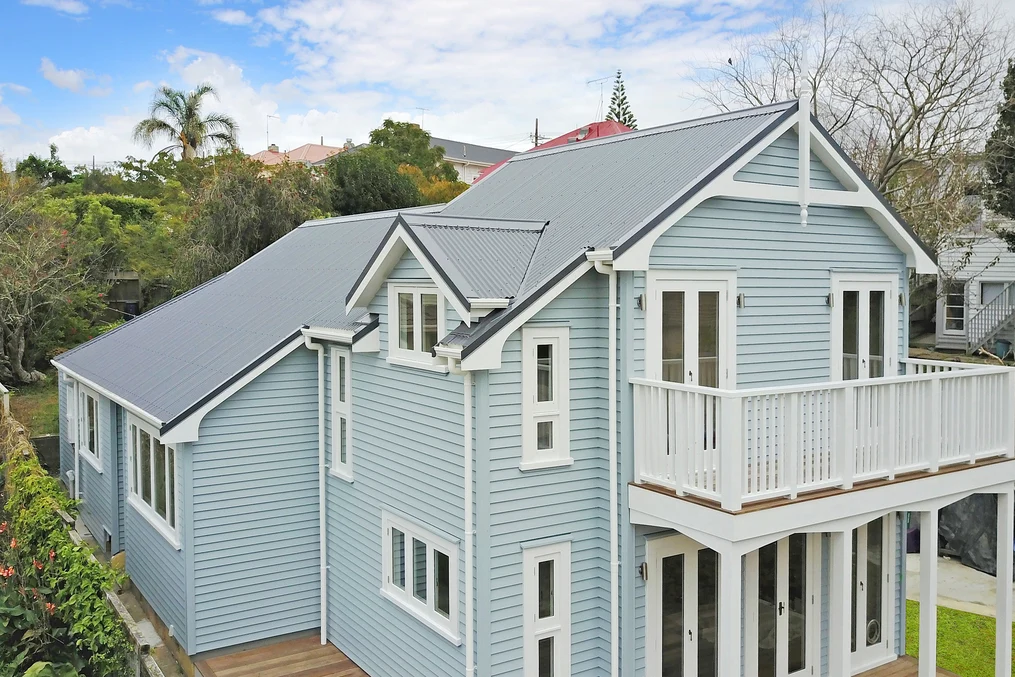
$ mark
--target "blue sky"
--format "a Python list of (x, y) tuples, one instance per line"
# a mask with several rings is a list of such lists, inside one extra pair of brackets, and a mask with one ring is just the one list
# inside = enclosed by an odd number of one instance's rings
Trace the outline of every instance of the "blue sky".
[(723, 58), (725, 45), (739, 33), (769, 31), (775, 21), (796, 11), (795, 0), (514, 0), (504, 3), (470, 0), (272, 0), (246, 2), (219, 0), (3, 0), (7, 42), (0, 77), (0, 151), (9, 163), (56, 142), (68, 163), (105, 162), (153, 152), (132, 144), (129, 130), (143, 117), (156, 85), (188, 88), (207, 81), (218, 88), (221, 98), (210, 107), (234, 116), (241, 126), (240, 143), (248, 153), (264, 148), (266, 124), (272, 140), (284, 148), (321, 139), (338, 145), (349, 137), (359, 142), (387, 116), (422, 121), (434, 135), (512, 148), (527, 148), (535, 116), (540, 118), (540, 131), (554, 136), (596, 119), (600, 89), (585, 82), (624, 69), (629, 99), (642, 127), (670, 122), (706, 111), (690, 79), (694, 65)]

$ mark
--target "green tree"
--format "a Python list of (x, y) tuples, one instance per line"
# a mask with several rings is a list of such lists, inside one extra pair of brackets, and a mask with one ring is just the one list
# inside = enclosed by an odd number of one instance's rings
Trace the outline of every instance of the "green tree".
[[(1015, 219), (1015, 60), (1009, 60), (1007, 73), (1002, 83), (1002, 101), (998, 108), (998, 117), (985, 149), (986, 196), (988, 204), (992, 210), (1009, 219)], [(1009, 249), (1015, 252), (1015, 231), (1008, 229), (999, 229), (999, 233), (1007, 242)]]
[(369, 139), (372, 146), (382, 150), (396, 165), (408, 164), (419, 168), (427, 178), (437, 178), (449, 181), (458, 181), (458, 174), (454, 167), (443, 158), (447, 150), (440, 146), (431, 147), (431, 135), (417, 124), (408, 122), (396, 122), (390, 119), (385, 119), (381, 127), (371, 131)]
[(324, 216), (327, 201), (324, 184), (314, 170), (298, 163), (284, 163), (266, 170), (263, 164), (251, 160), (240, 154), (217, 156), (214, 174), (200, 191), (188, 217), (191, 222), (190, 241), (183, 254), (177, 276), (184, 288), (188, 288), (227, 271), (263, 249), (308, 219)]
[(631, 110), (626, 96), (626, 92), (621, 70), (618, 69), (615, 79), (614, 86), (609, 109), (606, 120), (618, 122), (632, 129), (637, 129), (637, 121)]
[(215, 88), (208, 84), (202, 84), (196, 89), (187, 93), (164, 86), (159, 89), (150, 107), (150, 117), (138, 123), (133, 132), (133, 139), (150, 147), (158, 137), (165, 139), (171, 144), (160, 151), (180, 149), (184, 160), (194, 158), (199, 150), (208, 147), (224, 147), (232, 149), (237, 147), (236, 135), (238, 130), (236, 123), (230, 116), (219, 113), (212, 113), (202, 116), (203, 99), (208, 95), (216, 96)]
[(30, 177), (35, 179), (45, 186), (64, 184), (72, 181), (72, 173), (58, 157), (58, 147), (54, 144), (50, 144), (49, 148), (50, 154), (49, 159), (41, 158), (33, 154), (16, 164), (16, 174), (20, 177)]
[(344, 215), (417, 206), (422, 203), (420, 193), (412, 178), (400, 172), (398, 164), (392, 159), (390, 154), (374, 148), (368, 148), (357, 152), (336, 154), (326, 163), (327, 187), (331, 212), (340, 215)]

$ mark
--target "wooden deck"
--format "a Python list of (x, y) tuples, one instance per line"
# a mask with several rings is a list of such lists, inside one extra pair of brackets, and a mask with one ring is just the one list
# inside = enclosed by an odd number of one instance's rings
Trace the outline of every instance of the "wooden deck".
[[(857, 677), (917, 677), (918, 673), (918, 664), (917, 659), (910, 656), (903, 656), (896, 660), (874, 669), (857, 675)], [(938, 677), (957, 677), (954, 673), (938, 668), (937, 673)]]
[(368, 677), (366, 673), (362, 670), (332, 644), (321, 645), (318, 637), (307, 637), (278, 643), (199, 661), (195, 664), (204, 677)]

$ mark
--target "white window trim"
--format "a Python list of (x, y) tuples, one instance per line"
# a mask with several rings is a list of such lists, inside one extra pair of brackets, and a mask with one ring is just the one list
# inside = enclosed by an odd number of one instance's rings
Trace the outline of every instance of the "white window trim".
[[(331, 351), (332, 417), (331, 445), (332, 461), (330, 471), (332, 475), (347, 481), (353, 481), (353, 467), (352, 404), (351, 400), (352, 392), (352, 351), (346, 347), (332, 346)], [(346, 366), (345, 371), (345, 402), (339, 400), (341, 373), (339, 367), (340, 358), (344, 358)], [(341, 420), (345, 419), (346, 425), (345, 439), (346, 445), (346, 462), (342, 464), (340, 453)]]
[[(103, 474), (103, 466), (100, 454), (101, 450), (103, 433), (101, 423), (102, 417), (100, 412), (102, 399), (95, 391), (79, 383), (74, 394), (77, 413), (75, 417), (77, 451), (81, 459), (90, 464), (99, 474)], [(82, 397), (90, 397), (96, 402), (95, 417), (95, 436), (97, 449), (93, 450), (86, 445), (88, 435), (86, 431), (79, 428), (87, 425), (87, 411), (81, 412)]]
[[(549, 637), (554, 637), (555, 675), (569, 675), (571, 666), (571, 586), (572, 582), (571, 561), (571, 541), (562, 542), (523, 549), (523, 595), (524, 677), (536, 677), (538, 673), (538, 641)], [(554, 617), (538, 620), (538, 563), (549, 560), (554, 560)]]
[(427, 352), (420, 350), (410, 350), (399, 348), (398, 341), (399, 322), (398, 315), (398, 293), (409, 293), (413, 295), (413, 333), (415, 346), (421, 345), (423, 325), (421, 295), (430, 294), (437, 296), (437, 318), (438, 326), (437, 337), (438, 343), (446, 332), (446, 305), (444, 296), (435, 285), (410, 284), (391, 282), (388, 286), (388, 363), (445, 372), (447, 368), (440, 359)]
[[(154, 440), (162, 441), (155, 428), (132, 415), (127, 416), (125, 436), (127, 440), (126, 448), (127, 488), (127, 502), (137, 512), (177, 550), (182, 550), (180, 531), (181, 520), (180, 507), (180, 469), (179, 444), (166, 444), (168, 460), (168, 450), (173, 448), (174, 462), (174, 476), (173, 483), (174, 489), (173, 504), (175, 528), (170, 526), (156, 511), (154, 507), (148, 505), (141, 497), (135, 482), (134, 451), (135, 440), (131, 432), (131, 426), (137, 427), (139, 431), (143, 430)], [(154, 498), (154, 474), (151, 479), (153, 485), (152, 489)], [(151, 472), (154, 473), (154, 465), (150, 463)], [(168, 476), (167, 478), (167, 499), (168, 497)]]
[[(573, 464), (570, 447), (570, 393), (569, 326), (523, 326), (522, 333), (522, 453), (519, 467), (522, 471), (567, 466)], [(549, 403), (536, 403), (537, 372), (536, 347), (545, 343), (551, 343), (555, 348), (552, 365), (553, 373), (554, 402)], [(554, 422), (553, 437), (553, 448), (546, 450), (538, 450), (536, 440), (537, 424), (540, 420)]]
[[(398, 605), (446, 639), (457, 646), (461, 645), (459, 626), (459, 543), (408, 522), (386, 511), (382, 511), (382, 585), (380, 591), (383, 596)], [(435, 597), (435, 580), (433, 574), (433, 552), (435, 548), (449, 555), (449, 617), (445, 618), (433, 608)], [(427, 545), (426, 567), (427, 577), (427, 602), (420, 601), (412, 594), (413, 562), (411, 547), (413, 537)], [(392, 583), (391, 563), (392, 559), (391, 533), (392, 526), (404, 534), (405, 564), (405, 590)]]

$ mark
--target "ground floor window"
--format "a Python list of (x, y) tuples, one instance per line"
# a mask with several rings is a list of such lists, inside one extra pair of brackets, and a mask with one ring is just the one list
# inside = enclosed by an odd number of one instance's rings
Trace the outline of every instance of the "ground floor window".
[(946, 331), (964, 332), (965, 328), (965, 287), (963, 282), (959, 281), (951, 281), (945, 283), (944, 294), (944, 309), (945, 313), (944, 326)]
[(128, 466), (129, 502), (173, 544), (179, 547), (178, 514), (178, 495), (177, 453), (174, 446), (163, 443), (158, 437), (156, 429), (131, 416), (128, 421)]
[(382, 593), (453, 641), (458, 642), (458, 544), (410, 522), (385, 512), (382, 517), (383, 549), (383, 580)]
[(570, 674), (571, 639), (570, 632), (570, 619), (571, 615), (570, 594), (571, 580), (570, 541), (525, 549), (523, 553), (524, 673), (527, 677), (560, 677)]

